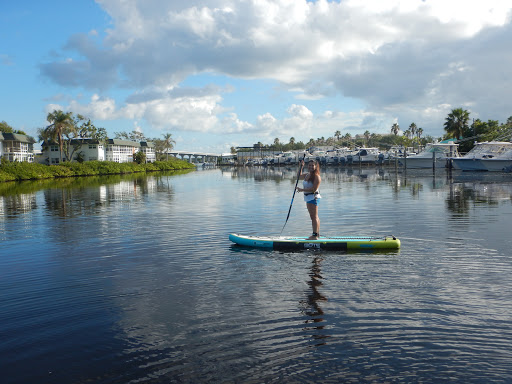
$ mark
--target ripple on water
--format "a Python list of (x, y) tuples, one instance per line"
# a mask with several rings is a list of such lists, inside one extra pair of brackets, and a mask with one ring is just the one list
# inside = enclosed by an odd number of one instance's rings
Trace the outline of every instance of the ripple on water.
[[(341, 382), (500, 382), (511, 376), (512, 267), (508, 223), (512, 209), (506, 200), (493, 201), (499, 188), (461, 187), (446, 179), (418, 173), (406, 175), (363, 171), (325, 173), (320, 212), (324, 235), (397, 235), (402, 241), (402, 250), (385, 253), (315, 252), (286, 253), (236, 247), (229, 242), (228, 233), (280, 234), (288, 211), (295, 172), (272, 174), (270, 169), (260, 176), (255, 169), (226, 176), (223, 170), (175, 177), (74, 189), (72, 194), (37, 192), (30, 209), (17, 212), (1, 221), (4, 237), (0, 260), (0, 331), (2, 339), (0, 356), (7, 365), (4, 375), (14, 382), (206, 382)], [(284, 234), (307, 234), (312, 230), (304, 201), (296, 197)], [(15, 237), (19, 231), (29, 231), (30, 235)]]

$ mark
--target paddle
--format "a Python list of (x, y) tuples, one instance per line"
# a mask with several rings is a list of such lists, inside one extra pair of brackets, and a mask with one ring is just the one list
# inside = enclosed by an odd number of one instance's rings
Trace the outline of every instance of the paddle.
[(301, 175), (304, 164), (303, 162), (305, 158), (306, 154), (304, 154), (302, 161), (301, 159), (301, 164), (300, 168), (298, 172), (297, 178), (293, 193), (292, 198), (289, 209), (287, 217), (280, 234), (281, 235), (286, 225), (290, 215), (297, 187), (300, 176)]

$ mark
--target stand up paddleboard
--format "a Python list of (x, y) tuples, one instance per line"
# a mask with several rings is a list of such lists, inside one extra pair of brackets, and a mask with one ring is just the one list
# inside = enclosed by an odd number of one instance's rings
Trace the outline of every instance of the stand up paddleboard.
[(269, 237), (235, 234), (230, 234), (228, 239), (237, 244), (243, 246), (263, 248), (278, 250), (299, 250), (310, 249), (333, 250), (345, 250), (400, 249), (400, 240), (393, 236), (375, 237), (364, 236), (360, 237), (356, 236), (349, 236), (345, 237), (341, 236), (325, 237), (321, 237), (317, 240), (310, 240), (306, 237), (267, 236)]

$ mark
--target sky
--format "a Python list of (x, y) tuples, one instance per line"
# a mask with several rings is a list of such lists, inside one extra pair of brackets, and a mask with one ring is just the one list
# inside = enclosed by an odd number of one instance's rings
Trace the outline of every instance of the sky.
[(221, 154), (236, 146), (251, 146), (256, 143), (272, 144), (277, 137), (282, 143), (332, 137), (338, 131), (354, 135), (366, 132), (388, 134), (396, 122), (404, 132), (412, 122), (422, 128), (425, 136), (442, 137), (444, 121), (452, 109), (463, 108), (469, 110), (471, 119), (506, 121), (512, 114), (512, 0), (343, 0), (339, 1), (273, 0), (18, 0), (0, 0), (0, 120), (37, 138), (37, 128), (47, 127), (46, 114), (58, 109), (88, 116), (96, 126), (106, 128), (110, 138), (117, 132), (141, 131), (148, 138), (161, 138), (169, 132), (176, 142), (175, 149)]

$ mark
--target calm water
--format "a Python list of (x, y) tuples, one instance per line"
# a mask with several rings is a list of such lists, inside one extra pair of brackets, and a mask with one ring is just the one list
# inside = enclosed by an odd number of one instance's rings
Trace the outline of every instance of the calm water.
[[(228, 233), (279, 234), (286, 218), (295, 181), (294, 169), (219, 169), (172, 175), (80, 179), (0, 186), (0, 369), (3, 383), (189, 383), (212, 382), (239, 383), (283, 382), (370, 383), (394, 382), (433, 383), (512, 383), (512, 237), (509, 230), (512, 219), (512, 174), (473, 174), (424, 171), (408, 172), (356, 168), (324, 171), (320, 215), (323, 235), (397, 235), (402, 241), (402, 250), (385, 253), (300, 252), (284, 253), (236, 247), (229, 242)], [(301, 195), (297, 195), (284, 234), (310, 234), (311, 224)]]

